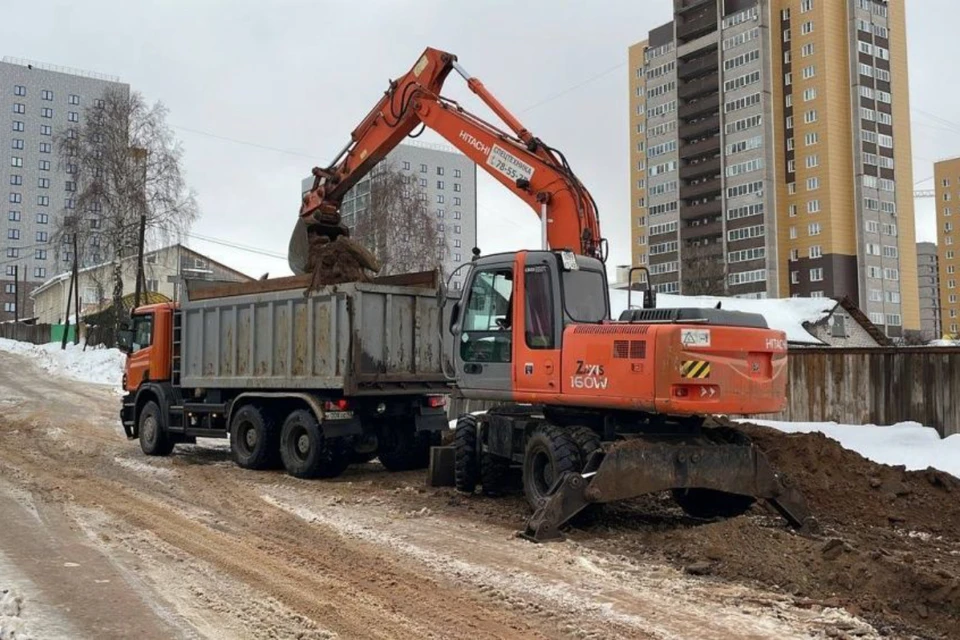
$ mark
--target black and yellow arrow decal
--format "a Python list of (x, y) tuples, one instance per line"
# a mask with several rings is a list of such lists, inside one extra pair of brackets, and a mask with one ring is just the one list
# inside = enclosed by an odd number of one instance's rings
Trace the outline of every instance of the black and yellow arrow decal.
[(681, 376), (685, 378), (694, 379), (702, 379), (709, 378), (710, 374), (710, 363), (707, 361), (683, 361), (681, 367)]

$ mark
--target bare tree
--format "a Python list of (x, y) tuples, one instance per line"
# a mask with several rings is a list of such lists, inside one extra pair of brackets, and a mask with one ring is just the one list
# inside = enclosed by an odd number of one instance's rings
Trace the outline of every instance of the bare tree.
[(388, 164), (380, 164), (370, 179), (369, 204), (366, 211), (357, 215), (351, 236), (371, 250), (383, 266), (380, 275), (389, 275), (442, 268), (442, 262), (447, 250), (443, 235), (439, 231), (436, 216), (429, 211), (425, 193), (417, 182), (415, 176), (407, 176)]
[(681, 292), (685, 295), (698, 295), (723, 296), (727, 295), (727, 270), (720, 243), (715, 245), (690, 245), (684, 248), (682, 255), (682, 283)]
[[(71, 176), (71, 185), (77, 196), (68, 201), (68, 208), (77, 215), (64, 216), (61, 234), (77, 233), (78, 259), (88, 263), (109, 260), (113, 263), (112, 299), (115, 308), (120, 310), (123, 294), (123, 258), (136, 255), (139, 249), (139, 229), (142, 216), (148, 238), (158, 240), (186, 231), (198, 215), (195, 195), (187, 187), (181, 170), (182, 148), (166, 122), (167, 109), (161, 102), (149, 106), (141, 94), (111, 87), (93, 104), (86, 109), (82, 126), (57, 132), (56, 141), (61, 169)], [(115, 332), (119, 327), (120, 314), (116, 314)]]

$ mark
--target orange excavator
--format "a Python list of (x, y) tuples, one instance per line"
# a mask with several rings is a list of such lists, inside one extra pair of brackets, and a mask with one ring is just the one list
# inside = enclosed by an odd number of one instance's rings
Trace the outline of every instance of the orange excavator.
[[(314, 186), (304, 197), (298, 223), (290, 244), (290, 266), (298, 275), (307, 272), (316, 237), (330, 243), (350, 234), (340, 221), (339, 206), (346, 192), (420, 125), (431, 128), (534, 209), (541, 221), (543, 248), (473, 257), (461, 297), (452, 304), (448, 318), (457, 393), (465, 399), (488, 401), (494, 406), (482, 414), (463, 415), (457, 421), (454, 450), (455, 484), (461, 492), (504, 493), (516, 469), (533, 512), (524, 535), (538, 541), (560, 537), (559, 528), (570, 519), (603, 503), (668, 490), (687, 513), (696, 517), (729, 517), (745, 512), (758, 499), (764, 499), (792, 525), (801, 528), (810, 518), (801, 495), (771, 468), (765, 456), (739, 431), (712, 418), (716, 415), (751, 415), (780, 412), (786, 405), (786, 335), (769, 328), (762, 316), (717, 309), (657, 309), (654, 292), (647, 288), (640, 308), (630, 308), (612, 321), (605, 267), (606, 243), (601, 234), (596, 203), (561, 152), (543, 142), (520, 123), (475, 77), (470, 76), (450, 53), (428, 48), (408, 73), (392, 83), (329, 168), (314, 168)], [(508, 128), (504, 130), (472, 114), (439, 92), (453, 69)]]

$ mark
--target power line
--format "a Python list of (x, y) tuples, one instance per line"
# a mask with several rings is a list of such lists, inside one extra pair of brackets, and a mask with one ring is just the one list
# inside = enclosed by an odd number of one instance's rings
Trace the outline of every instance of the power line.
[(525, 113), (554, 100), (595, 81), (609, 74), (626, 66), (628, 62), (622, 62), (580, 82), (558, 92), (550, 96), (519, 111), (519, 113)]
[(246, 245), (223, 239), (191, 233), (183, 233), (184, 236), (201, 241), (219, 245), (238, 250), (261, 255), (268, 257), (285, 260), (288, 259), (286, 255)]

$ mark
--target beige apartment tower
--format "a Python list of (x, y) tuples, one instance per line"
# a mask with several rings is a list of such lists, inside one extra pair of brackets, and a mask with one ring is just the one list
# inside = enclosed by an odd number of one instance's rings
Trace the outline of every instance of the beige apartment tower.
[(960, 233), (957, 228), (960, 221), (960, 158), (953, 158), (936, 163), (934, 168), (935, 190), (936, 197), (937, 245), (939, 276), (940, 322), (943, 335), (956, 339), (960, 334), (960, 303), (958, 297), (960, 290), (957, 286), (960, 279)]
[(631, 195), (634, 263), (648, 266), (653, 286), (660, 291), (750, 297), (824, 296), (851, 299), (893, 338), (920, 329), (909, 118), (904, 0), (674, 0), (674, 20), (650, 32), (646, 41), (630, 48)]

